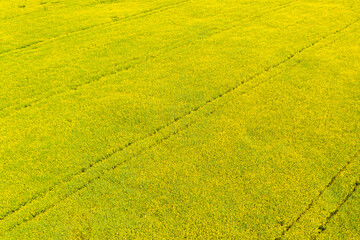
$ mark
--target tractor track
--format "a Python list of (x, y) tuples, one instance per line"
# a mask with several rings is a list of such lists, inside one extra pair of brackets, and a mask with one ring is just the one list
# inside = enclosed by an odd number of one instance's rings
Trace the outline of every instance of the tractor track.
[(142, 18), (148, 16), (165, 11), (166, 10), (171, 9), (191, 1), (192, 0), (185, 0), (165, 5), (159, 7), (153, 8), (136, 13), (129, 16), (124, 17), (120, 18), (116, 21), (109, 21), (81, 28), (77, 30), (70, 32), (41, 40), (35, 41), (16, 48), (1, 52), (0, 57), (10, 53), (24, 51), (24, 50), (37, 45), (61, 39), (81, 33), (85, 31), (100, 27), (107, 27), (116, 25), (130, 20)]
[[(130, 146), (131, 145), (150, 137), (151, 137), (159, 131), (180, 120), (191, 114), (193, 112), (198, 110), (202, 107), (210, 103), (226, 94), (227, 94), (235, 89), (235, 87), (226, 91), (225, 93), (221, 94), (215, 98), (207, 100), (204, 104), (198, 107), (196, 107), (184, 115), (181, 116), (174, 119), (174, 121), (170, 122), (167, 124), (157, 128), (156, 131), (148, 135), (131, 142), (129, 142), (122, 147), (116, 150), (115, 149), (112, 153), (108, 153), (105, 157), (109, 157), (114, 154), (113, 152), (116, 151), (120, 151)], [(28, 204), (32, 202), (48, 192), (48, 191), (52, 191), (55, 187), (61, 184), (63, 182), (60, 182), (51, 187), (46, 191), (35, 196), (27, 201), (20, 204), (18, 208), (9, 211), (1, 216), (0, 217), (0, 221), (4, 220), (6, 218), (19, 210)], [(238, 25), (235, 25), (231, 28), (227, 27), (227, 30), (219, 30), (215, 33), (213, 35), (217, 33), (221, 33), (236, 27)], [(261, 74), (262, 73), (257, 73), (252, 77), (247, 80), (251, 80), (255, 78)], [(100, 158), (92, 164), (90, 164), (90, 167), (99, 162), (103, 158)], [(80, 174), (83, 172), (79, 172), (74, 174), (71, 176), (75, 176)], [(190, 42), (183, 45), (188, 45), (192, 43)], [(246, 82), (242, 82), (238, 87), (243, 84)], [(89, 82), (90, 83), (86, 83), (86, 85), (91, 83)], [(125, 69), (129, 69), (128, 67)], [(115, 74), (117, 73), (113, 73), (111, 74)]]
[[(320, 191), (316, 197), (312, 199), (308, 206), (291, 222), (285, 228), (279, 237), (275, 238), (275, 240), (282, 240), (285, 235), (295, 224), (299, 222), (302, 217), (308, 212), (321, 197), (326, 190), (332, 186), (337, 178), (347, 169), (350, 164), (352, 164), (359, 155), (360, 151), (358, 151), (358, 152), (354, 154), (352, 158), (335, 174), (324, 188)], [(326, 222), (325, 224), (326, 226), (331, 219), (338, 211), (341, 206), (346, 202), (356, 189), (359, 184), (356, 182), (354, 189), (350, 192), (338, 207), (336, 211), (331, 213)], [(318, 230), (322, 231), (326, 228), (320, 226)]]
[[(70, 91), (75, 91), (79, 88), (99, 81), (104, 78), (117, 74), (123, 71), (128, 70), (136, 65), (140, 64), (151, 56), (166, 49), (169, 51), (177, 49), (188, 46), (196, 42), (209, 38), (213, 36), (233, 29), (239, 26), (242, 20), (237, 20), (232, 22), (229, 26), (223, 29), (214, 29), (212, 33), (203, 37), (194, 40), (190, 38), (186, 39), (179, 39), (178, 44), (168, 45), (158, 49), (145, 55), (131, 58), (126, 61), (122, 63), (115, 64), (116, 69), (99, 75), (100, 76), (94, 76), (93, 80), (83, 82), (73, 86), (68, 86), (68, 88), (61, 90), (62, 89), (57, 90), (56, 87), (51, 89), (53, 93), (46, 96), (41, 97), (29, 102), (23, 102), (14, 106), (10, 106), (0, 109), (0, 119), (11, 115), (15, 113), (33, 106), (40, 102), (45, 101), (55, 96), (66, 93)], [(261, 12), (261, 13), (254, 16), (249, 15), (248, 17), (257, 18), (262, 16), (267, 13), (275, 12), (290, 6), (291, 3), (296, 2), (296, 0), (277, 6), (270, 10)], [(12, 109), (12, 112), (3, 112), (8, 109)], [(49, 91), (43, 94), (49, 93)]]
[[(152, 148), (160, 144), (166, 140), (179, 133), (187, 129), (199, 121), (209, 116), (214, 113), (214, 110), (211, 110), (198, 119), (193, 120), (174, 130), (167, 134), (163, 137), (158, 139), (153, 143), (146, 147), (141, 149), (127, 159), (123, 161), (117, 163), (111, 166), (101, 170), (101, 172), (96, 176), (89, 179), (83, 184), (75, 188), (68, 194), (60, 198), (60, 200), (54, 202), (48, 205), (48, 206), (30, 214), (31, 216), (23, 219), (23, 221), (15, 223), (6, 230), (9, 231), (27, 222), (44, 213), (69, 197), (83, 189), (96, 180), (101, 178), (104, 174), (121, 166), (132, 159), (135, 158), (147, 150)], [(116, 149), (100, 158), (94, 163), (87, 168), (82, 170), (81, 173), (75, 176), (79, 176), (85, 173), (90, 169), (97, 166), (117, 153), (143, 140), (154, 136), (157, 132), (162, 130), (174, 123), (183, 119), (200, 109), (200, 107), (187, 113), (173, 122), (169, 123), (162, 127), (157, 129), (157, 131), (132, 143), (128, 143), (123, 147)], [(74, 174), (70, 179), (62, 182), (56, 186), (52, 187), (51, 192), (58, 186), (68, 183), (75, 178)], [(14, 214), (21, 209), (12, 212), (7, 216)], [(36, 200), (38, 197), (34, 197), (32, 201)], [(49, 191), (45, 193), (46, 195)], [(22, 205), (24, 206), (28, 204)], [(0, 219), (3, 220), (4, 218)]]
[[(78, 176), (92, 168), (97, 164), (101, 163), (108, 159), (116, 153), (122, 151), (132, 145), (146, 139), (156, 135), (160, 131), (184, 119), (188, 116), (193, 114), (197, 112), (201, 109), (213, 102), (227, 95), (241, 87), (245, 83), (254, 79), (263, 74), (284, 64), (288, 62), (296, 56), (300, 54), (304, 51), (316, 45), (327, 38), (340, 32), (346, 29), (360, 20), (359, 18), (355, 21), (341, 28), (318, 39), (313, 42), (290, 55), (283, 60), (275, 64), (265, 68), (263, 70), (249, 78), (245, 81), (240, 83), (215, 97), (211, 98), (201, 105), (192, 109), (192, 110), (181, 116), (176, 118), (172, 121), (160, 127), (155, 131), (149, 135), (143, 137), (133, 142), (129, 142), (124, 146), (113, 150), (109, 153), (100, 158), (94, 163), (90, 165), (87, 169), (83, 170), (79, 173), (73, 175), (67, 180), (57, 184), (52, 187), (43, 193), (32, 198), (32, 200), (22, 204), (20, 207), (9, 212), (0, 218), (0, 222), (5, 220), (13, 214), (20, 211), (24, 207), (29, 204), (41, 197), (43, 197), (49, 192), (54, 190), (58, 186), (66, 182), (70, 182), (75, 176)], [(166, 137), (157, 141), (157, 142), (161, 142), (183, 130), (179, 130), (180, 128), (178, 130)], [(26, 221), (30, 220), (42, 213), (46, 212), (48, 208), (40, 211), (36, 214), (33, 214), (34, 216)], [(8, 229), (9, 230), (21, 225), (24, 221), (23, 222), (16, 224)], [(335, 179), (327, 185), (329, 187), (332, 183), (337, 178), (338, 174), (331, 179)], [(191, 125), (185, 125), (185, 129)], [(94, 181), (90, 179), (88, 184)], [(78, 189), (78, 191), (84, 188), (84, 187)], [(287, 226), (287, 231), (292, 227), (288, 228)], [(53, 207), (57, 204), (52, 204)], [(345, 169), (346, 167), (341, 168)], [(219, 32), (223, 32), (223, 30)]]
[(319, 226), (318, 229), (319, 230), (318, 235), (313, 238), (315, 239), (322, 233), (326, 230), (328, 224), (329, 224), (333, 217), (337, 215), (339, 211), (342, 207), (350, 198), (356, 191), (360, 185), (360, 180), (359, 180), (354, 183), (352, 188), (351, 189), (342, 201), (340, 201), (340, 202), (335, 210), (329, 213), (329, 215), (326, 219), (325, 223), (324, 224)]

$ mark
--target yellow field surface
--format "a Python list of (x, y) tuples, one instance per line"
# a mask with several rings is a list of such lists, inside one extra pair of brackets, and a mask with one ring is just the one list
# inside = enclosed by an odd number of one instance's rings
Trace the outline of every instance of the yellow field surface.
[(0, 0), (0, 239), (263, 239), (345, 239), (360, 240), (360, 2), (355, 0), (53, 0)]

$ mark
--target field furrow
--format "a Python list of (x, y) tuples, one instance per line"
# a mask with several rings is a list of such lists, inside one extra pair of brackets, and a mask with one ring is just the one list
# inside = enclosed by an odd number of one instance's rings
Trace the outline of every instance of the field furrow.
[(184, 0), (186, 1), (182, 1), (174, 3), (173, 3), (159, 7), (156, 7), (152, 9), (150, 9), (124, 17), (114, 20), (107, 22), (105, 22), (98, 24), (84, 27), (78, 30), (70, 32), (44, 39), (33, 42), (31, 42), (16, 48), (1, 52), (0, 56), (15, 51), (20, 51), (20, 52), (28, 48), (47, 42), (62, 39), (60, 38), (68, 37), (72, 35), (81, 33), (84, 31), (95, 28), (113, 26), (122, 22), (131, 20), (145, 17), (154, 14), (170, 9), (187, 2), (191, 0)]
[(0, 239), (355, 239), (359, 236), (358, 219), (360, 112), (360, 9), (354, 0), (283, 0), (275, 2), (268, 0), (214, 0), (141, 0), (137, 1), (119, 0), (62, 1), (20, 0), (0, 3), (0, 144)]
[(282, 4), (273, 8), (268, 9), (264, 9), (264, 11), (257, 12), (256, 15), (250, 15), (245, 16), (245, 19), (240, 20), (236, 20), (227, 24), (228, 26), (222, 29), (211, 29), (211, 25), (207, 27), (210, 29), (209, 33), (204, 36), (196, 36), (195, 40), (192, 36), (187, 36), (184, 38), (176, 39), (175, 41), (168, 45), (163, 46), (160, 48), (145, 54), (136, 56), (133, 56), (129, 59), (122, 62), (118, 62), (112, 66), (107, 66), (110, 68), (107, 72), (104, 68), (102, 73), (97, 72), (96, 75), (83, 80), (84, 81), (79, 83), (69, 82), (69, 87), (65, 90), (63, 86), (49, 89), (41, 96), (32, 96), (31, 95), (32, 99), (28, 99), (23, 95), (21, 96), (22, 102), (15, 105), (11, 105), (3, 107), (0, 112), (2, 112), (1, 117), (5, 117), (12, 113), (32, 106), (40, 101), (45, 101), (49, 98), (55, 95), (64, 93), (68, 91), (75, 90), (80, 87), (87, 85), (100, 80), (111, 75), (114, 75), (121, 71), (127, 70), (130, 68), (142, 63), (142, 62), (147, 60), (149, 57), (154, 58), (159, 55), (160, 55), (165, 51), (169, 51), (189, 45), (197, 41), (204, 39), (209, 38), (217, 34), (221, 34), (222, 32), (230, 30), (238, 26), (246, 21), (250, 21), (260, 17), (265, 14), (280, 10), (289, 6), (291, 2), (287, 2), (289, 3)]
[[(89, 184), (93, 183), (93, 181), (99, 178), (108, 171), (113, 170), (124, 163), (124, 162), (136, 157), (143, 151), (151, 148), (155, 145), (160, 143), (172, 136), (186, 129), (195, 122), (187, 121), (187, 123), (180, 123), (180, 127), (164, 137), (154, 141), (154, 144), (148, 146), (134, 154), (130, 159), (102, 168), (97, 175), (91, 175), (90, 179), (85, 180), (81, 178), (81, 176), (92, 168), (99, 168), (98, 166), (120, 151), (122, 151), (134, 144), (138, 144), (143, 146), (147, 144), (141, 144), (142, 141), (152, 137), (160, 131), (191, 115), (205, 107), (207, 105), (219, 99), (237, 89), (246, 82), (242, 82), (241, 84), (236, 86), (213, 98), (206, 101), (204, 104), (193, 109), (184, 115), (176, 118), (172, 122), (160, 127), (154, 132), (147, 136), (134, 142), (129, 142), (124, 146), (112, 150), (107, 154), (101, 157), (87, 168), (83, 168), (80, 172), (62, 181), (58, 184), (53, 186), (46, 192), (44, 192), (36, 196), (26, 203), (22, 203), (20, 207), (17, 209), (12, 210), (3, 216), (0, 220), (1, 221), (16, 213), (39, 198), (44, 197), (49, 204), (37, 204), (41, 206), (34, 209), (30, 207), (30, 216), (24, 216), (22, 221), (15, 223), (10, 220), (13, 225), (9, 226), (5, 231), (9, 231), (34, 218), (40, 214), (44, 213), (49, 209), (78, 191), (82, 190)], [(320, 42), (347, 29), (352, 25), (358, 22), (358, 19), (352, 23), (348, 24), (342, 28), (335, 31), (313, 42), (290, 55), (285, 59), (274, 65), (267, 67), (255, 75), (250, 77), (247, 81), (249, 81), (283, 64), (285, 64), (290, 60), (302, 52), (314, 46)], [(286, 227), (282, 235), (285, 235), (291, 228), (312, 206), (316, 200), (320, 198), (324, 191), (332, 185), (336, 179), (346, 168), (350, 164), (354, 161), (357, 156), (356, 155), (342, 168), (341, 168), (326, 186), (319, 194), (316, 199), (311, 201), (310, 205), (296, 218), (296, 220)], [(72, 191), (69, 186), (66, 186), (66, 194), (63, 196), (57, 196), (58, 194), (51, 196), (57, 200), (47, 200), (48, 192), (52, 192), (55, 190), (59, 191), (57, 187), (67, 184), (74, 186)], [(77, 180), (84, 184), (80, 186), (75, 183), (71, 182)], [(5, 222), (4, 226), (8, 226), (9, 222)], [(81, 180), (75, 179), (75, 178), (80, 176)], [(346, 200), (339, 205), (340, 208)], [(348, 199), (350, 195), (348, 194), (345, 199)], [(241, 92), (243, 95), (245, 92)], [(352, 193), (356, 190), (350, 192)]]
[[(279, 62), (270, 66), (265, 67), (263, 71), (261, 72), (259, 72), (252, 76), (249, 77), (251, 78), (246, 77), (245, 80), (240, 82), (240, 85), (242, 84), (241, 82), (244, 82), (257, 76), (262, 73), (262, 72), (267, 71), (272, 68), (276, 67), (281, 64), (292, 58), (296, 53), (296, 52), (292, 54), (291, 54), (284, 60), (282, 60)], [(239, 85), (239, 84), (236, 86), (232, 86), (224, 91), (217, 94), (218, 95), (212, 98), (213, 99), (209, 99), (202, 101), (206, 104), (209, 103), (222, 96), (237, 88)], [(299, 50), (296, 51), (299, 52), (300, 52), (307, 48), (308, 48), (314, 44), (315, 43), (312, 43), (310, 44), (304, 48), (302, 48)], [(24, 203), (19, 204), (19, 207), (22, 207), (27, 202), (22, 202)], [(8, 212), (9, 213), (13, 212), (15, 210), (13, 209), (9, 209)], [(221, 30), (217, 30), (219, 31), (215, 31), (215, 33), (217, 32), (221, 33), (225, 31)], [(194, 109), (199, 108), (195, 104)], [(89, 166), (91, 166), (94, 160), (92, 160)], [(177, 116), (173, 118), (176, 119), (180, 118)], [(122, 143), (122, 145), (126, 145), (128, 143)], [(67, 179), (68, 178), (72, 175), (67, 175)], [(114, 150), (109, 150), (109, 152), (112, 152)], [(233, 25), (233, 27), (237, 26), (238, 25)], [(232, 28), (226, 28), (230, 30)], [(82, 169), (84, 168), (80, 168), (79, 171)], [(325, 37), (321, 37), (321, 39), (323, 38)], [(29, 199), (33, 199), (35, 198), (31, 198)], [(6, 216), (7, 214), (3, 215)], [(332, 34), (331, 32), (330, 36)], [(18, 208), (17, 206), (16, 210)], [(187, 45), (189, 44), (184, 44)], [(50, 189), (52, 188), (51, 186)]]

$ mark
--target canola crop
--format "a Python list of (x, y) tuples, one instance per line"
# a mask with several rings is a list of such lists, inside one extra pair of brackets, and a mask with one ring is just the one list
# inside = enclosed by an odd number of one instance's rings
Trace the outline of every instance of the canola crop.
[(355, 239), (360, 239), (360, 6), (356, 0), (240, 0), (138, 0), (61, 0), (11, 0), (0, 3), (0, 239)]

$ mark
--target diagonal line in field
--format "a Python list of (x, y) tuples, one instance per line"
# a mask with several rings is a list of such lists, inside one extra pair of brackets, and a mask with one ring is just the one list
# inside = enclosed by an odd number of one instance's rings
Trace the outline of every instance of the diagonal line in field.
[[(29, 12), (21, 13), (23, 14), (14, 15), (6, 17), (4, 17), (0, 18), (0, 21), (5, 21), (12, 20), (12, 19), (21, 17), (38, 13), (45, 10), (42, 8), (35, 9)], [(62, 9), (67, 10), (72, 7), (96, 7), (99, 5), (104, 4), (99, 1), (98, 2), (94, 4), (82, 5), (78, 4), (72, 5), (63, 6), (59, 9), (64, 10)], [(47, 3), (43, 2), (39, 4), (42, 5)], [(51, 3), (51, 2), (48, 3), (53, 4), (58, 2)]]
[[(200, 106), (196, 107), (187, 113), (177, 118), (165, 125), (160, 127), (156, 131), (149, 135), (143, 137), (136, 141), (127, 143), (124, 147), (122, 147), (115, 149), (111, 152), (104, 156), (98, 159), (97, 161), (81, 172), (70, 176), (70, 179), (64, 181), (52, 187), (45, 192), (44, 192), (42, 196), (35, 196), (32, 200), (25, 203), (18, 208), (10, 212), (6, 215), (1, 218), (0, 221), (4, 220), (11, 215), (21, 210), (25, 206), (31, 203), (39, 198), (44, 196), (55, 189), (58, 185), (66, 183), (71, 181), (74, 177), (78, 176), (87, 171), (93, 168), (94, 164), (99, 164), (110, 158), (110, 157), (134, 144), (151, 137), (156, 135), (160, 131), (174, 124), (192, 114), (197, 112), (209, 104), (236, 90), (246, 82), (243, 82), (236, 86), (213, 98), (208, 100)], [(247, 82), (252, 80), (261, 75), (286, 63), (299, 54), (308, 49), (316, 45), (323, 40), (342, 31), (346, 29), (360, 20), (360, 18), (342, 28), (335, 31), (322, 37), (303, 48), (292, 54), (285, 59), (279, 62), (264, 69), (260, 72), (247, 79), (246, 83)], [(55, 203), (45, 209), (43, 209), (34, 214), (28, 219), (25, 220), (29, 221), (40, 214), (45, 212), (52, 207), (56, 205)], [(83, 186), (78, 188), (75, 192), (79, 191), (85, 187), (96, 179), (100, 178), (100, 176), (97, 177), (89, 180), (88, 179), (88, 183)], [(179, 129), (174, 131), (176, 132), (156, 142), (161, 142), (180, 131)], [(22, 221), (9, 228), (8, 231), (21, 225), (24, 221)], [(186, 128), (190, 125), (186, 125), (185, 124)], [(118, 163), (119, 166), (123, 163)]]
[(124, 17), (121, 18), (116, 21), (110, 21), (90, 26), (84, 27), (78, 30), (48, 38), (30, 43), (27, 44), (16, 48), (1, 52), (0, 57), (4, 56), (6, 54), (14, 52), (20, 52), (30, 47), (41, 44), (46, 42), (58, 40), (70, 36), (89, 30), (99, 27), (110, 26), (116, 25), (122, 22), (123, 22), (148, 16), (154, 14), (162, 12), (166, 10), (171, 9), (173, 8), (191, 1), (192, 0), (185, 0), (169, 4), (154, 8), (143, 11)]
[(319, 229), (318, 235), (313, 238), (315, 239), (322, 233), (326, 230), (328, 224), (329, 224), (333, 217), (337, 215), (339, 211), (342, 207), (350, 198), (353, 195), (360, 185), (360, 180), (359, 180), (354, 183), (352, 188), (345, 197), (339, 204), (335, 210), (331, 212), (327, 218), (326, 217), (326, 222), (322, 225), (318, 227), (318, 231)]
[(352, 163), (357, 156), (357, 154), (355, 154), (352, 159), (345, 164), (331, 179), (328, 184), (324, 187), (314, 199), (312, 199), (308, 206), (296, 217), (296, 219), (291, 222), (285, 229), (281, 234), (282, 235), (274, 240), (279, 240), (298, 222), (299, 222), (302, 217), (312, 208), (316, 201), (318, 201), (323, 194), (326, 190), (327, 189), (332, 186), (335, 181), (339, 176), (341, 173), (345, 171), (348, 166)]
[[(358, 155), (358, 153), (356, 153), (351, 160), (346, 163), (331, 179), (329, 183), (324, 187), (314, 199), (312, 199), (308, 206), (289, 224), (286, 227), (282, 232), (281, 235), (274, 240), (281, 240), (285, 235), (306, 213), (307, 212), (311, 209), (314, 204), (322, 195), (325, 191), (327, 189), (332, 185), (342, 172), (344, 172), (347, 167), (353, 162)], [(360, 21), (360, 19), (358, 19), (336, 31), (326, 36), (325, 36), (309, 45), (307, 48), (309, 48), (317, 44), (322, 40), (333, 35), (335, 35), (343, 31)], [(302, 49), (304, 50), (299, 51), (299, 53), (305, 50), (306, 48)]]
[[(210, 34), (203, 37), (199, 38), (192, 42), (191, 39), (181, 39), (184, 41), (179, 43), (181, 44), (175, 45), (168, 45), (159, 49), (155, 51), (139, 57), (134, 57), (118, 65), (121, 65), (121, 67), (109, 72), (96, 77), (92, 80), (85, 82), (79, 84), (74, 86), (68, 87), (67, 89), (63, 90), (54, 91), (54, 93), (41, 97), (32, 101), (26, 103), (24, 102), (15, 106), (10, 106), (0, 109), (2, 111), (12, 108), (13, 112), (4, 113), (0, 114), (0, 118), (4, 118), (14, 113), (30, 107), (44, 100), (49, 99), (54, 96), (60, 95), (72, 90), (76, 90), (81, 87), (97, 82), (107, 77), (111, 76), (128, 69), (132, 68), (136, 65), (141, 63), (140, 59), (143, 60), (155, 53), (163, 50), (168, 48), (168, 52), (169, 51), (190, 45), (194, 42), (200, 41), (213, 36), (233, 29), (241, 24), (243, 20), (237, 20), (230, 23), (231, 25), (223, 29), (216, 29)], [(296, 0), (279, 5), (272, 9), (261, 12), (261, 13), (251, 17), (256, 18), (262, 16), (267, 13), (271, 12), (275, 12), (291, 5), (289, 4), (296, 2)], [(53, 91), (56, 87), (52, 89)], [(246, 16), (250, 17), (250, 15)]]
[[(132, 159), (136, 157), (145, 151), (154, 147), (173, 136), (185, 130), (200, 120), (205, 118), (209, 116), (214, 113), (214, 110), (209, 111), (199, 118), (191, 121), (191, 120), (187, 123), (183, 124), (183, 126), (176, 128), (169, 133), (170, 134), (165, 134), (165, 136), (158, 139), (148, 146), (141, 149), (135, 153), (129, 158), (123, 161), (117, 163), (111, 166), (101, 170), (96, 176), (86, 180), (86, 182), (82, 185), (70, 190), (69, 193), (63, 196), (58, 200), (39, 210), (35, 212), (30, 213), (30, 216), (22, 219), (22, 221), (16, 223), (8, 228), (5, 232), (10, 231), (15, 228), (26, 222), (30, 221), (39, 215), (47, 211), (55, 206), (59, 203), (64, 200), (81, 190), (85, 188), (90, 184), (96, 180), (101, 178), (104, 174), (121, 166)], [(98, 165), (105, 160), (109, 158), (118, 152), (125, 149), (121, 148), (119, 151), (115, 151), (115, 150), (111, 153), (107, 155), (100, 159), (100, 161), (94, 164)], [(198, 110), (192, 111), (186, 114), (184, 118), (189, 115)], [(165, 126), (169, 126), (172, 124), (168, 124)], [(89, 169), (87, 169), (82, 172), (85, 172)], [(151, 135), (152, 137), (155, 133)]]
[[(145, 139), (151, 137), (159, 131), (180, 120), (191, 114), (193, 112), (198, 110), (202, 107), (211, 102), (215, 100), (216, 99), (211, 99), (213, 100), (208, 100), (204, 105), (195, 108), (184, 115), (175, 119), (167, 124), (156, 129), (156, 131), (152, 133), (151, 134), (138, 139), (132, 142), (130, 142), (119, 148), (99, 159), (92, 164), (91, 163), (90, 168), (95, 164), (104, 160), (110, 157), (116, 152), (122, 151), (123, 150), (131, 145), (132, 145)], [(54, 190), (57, 186), (65, 182), (71, 181), (72, 178), (82, 173), (81, 171), (70, 176), (70, 179), (61, 181), (48, 189), (44, 192), (38, 194), (33, 197), (25, 202), (21, 203), (18, 208), (14, 209), (11, 210), (7, 212), (2, 216), (0, 216), (0, 221), (4, 220), (6, 218), (16, 212), (20, 210), (25, 206), (29, 204), (40, 197), (44, 196), (47, 192)], [(239, 26), (239, 24), (235, 24), (230, 27), (227, 27), (225, 30), (223, 29), (218, 30), (213, 33), (208, 37), (210, 37), (216, 34), (219, 34), (232, 29), (238, 26)], [(276, 11), (283, 8), (287, 5), (291, 3), (290, 1), (288, 4), (283, 4), (279, 6), (278, 5), (276, 9), (269, 10), (272, 11)], [(181, 45), (180, 47), (182, 46), (191, 44), (191, 41)], [(249, 79), (250, 80), (256, 77), (261, 74), (257, 73), (254, 77)], [(218, 98), (222, 96), (224, 94), (220, 94)], [(86, 83), (82, 85), (89, 84), (91, 83)], [(172, 49), (176, 48), (178, 47), (172, 47), (174, 48)], [(111, 74), (116, 74), (115, 72)], [(237, 22), (241, 22), (239, 21), (234, 21)], [(228, 90), (227, 93), (229, 92)]]

